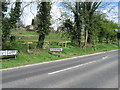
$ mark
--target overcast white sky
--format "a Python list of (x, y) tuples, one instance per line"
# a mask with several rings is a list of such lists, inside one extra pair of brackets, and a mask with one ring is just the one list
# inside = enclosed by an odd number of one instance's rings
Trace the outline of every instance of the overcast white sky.
[[(35, 4), (30, 5), (24, 9), (24, 13), (21, 18), (25, 25), (31, 25), (32, 19), (36, 16), (37, 12), (37, 4), (33, 3)], [(102, 12), (107, 14), (108, 17), (106, 17), (110, 20), (112, 20), (117, 23), (118, 23), (118, 2), (110, 2), (110, 5), (106, 6), (107, 7), (103, 10), (102, 11)], [(56, 28), (59, 26), (60, 22), (58, 20), (61, 16), (61, 12), (65, 11), (64, 10), (64, 8), (60, 6), (59, 6), (58, 2), (57, 2), (53, 4), (52, 7), (51, 11), (52, 19), (52, 27), (53, 25), (54, 29), (58, 29)], [(109, 12), (110, 8), (111, 8), (114, 7), (111, 11), (112, 12)], [(23, 4), (23, 5), (27, 4), (27, 2)], [(29, 3), (30, 0), (29, 1), (27, 0), (25, 1), (28, 1)], [(104, 4), (107, 2), (102, 3)]]

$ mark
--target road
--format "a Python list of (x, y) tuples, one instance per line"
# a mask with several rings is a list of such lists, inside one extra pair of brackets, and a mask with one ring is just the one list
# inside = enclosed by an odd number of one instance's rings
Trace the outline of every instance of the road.
[(28, 66), (30, 67), (24, 67), (16, 69), (6, 70), (2, 71), (2, 87), (5, 88), (118, 88), (118, 51), (113, 51), (111, 52), (107, 52), (93, 55), (89, 56), (80, 57), (66, 60), (54, 62), (46, 63), (38, 65)]

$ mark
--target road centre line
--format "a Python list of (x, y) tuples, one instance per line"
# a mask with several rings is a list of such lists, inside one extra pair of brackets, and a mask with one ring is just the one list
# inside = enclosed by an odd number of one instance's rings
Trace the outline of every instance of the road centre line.
[[(100, 60), (90, 62), (82, 64), (75, 66), (64, 69), (63, 69), (56, 71), (48, 73), (48, 75), (56, 74), (57, 73), (65, 71), (76, 68), (87, 65), (93, 63), (98, 62), (96, 61), (101, 61), (101, 58)], [(106, 59), (102, 59), (103, 60), (107, 59), (105, 58)]]

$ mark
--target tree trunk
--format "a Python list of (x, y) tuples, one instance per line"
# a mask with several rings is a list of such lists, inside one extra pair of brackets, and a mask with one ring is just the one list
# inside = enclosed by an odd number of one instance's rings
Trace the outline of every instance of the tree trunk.
[(81, 41), (82, 40), (78, 39), (78, 46), (81, 47)]
[(85, 43), (84, 47), (88, 46), (87, 45), (88, 35), (88, 30), (85, 30)]
[(99, 43), (103, 43), (103, 38), (101, 37), (99, 37), (98, 41), (99, 39)]
[(90, 29), (88, 32), (88, 36), (87, 41), (90, 45), (92, 43), (92, 39), (93, 35), (92, 37), (92, 31)]
[(39, 48), (43, 48), (43, 47), (45, 36), (44, 34), (40, 35), (39, 34), (39, 38), (37, 47)]
[(94, 30), (93, 32), (94, 28), (94, 25), (93, 27), (94, 21), (93, 22), (94, 17), (93, 19), (93, 13), (91, 14), (89, 14), (89, 22), (88, 33), (88, 37), (87, 41), (89, 44), (93, 44), (94, 34)]

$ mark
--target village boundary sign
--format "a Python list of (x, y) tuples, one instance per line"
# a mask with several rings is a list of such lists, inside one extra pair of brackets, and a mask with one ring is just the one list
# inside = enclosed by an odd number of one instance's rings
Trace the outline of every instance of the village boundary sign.
[(50, 51), (62, 51), (64, 49), (60, 48), (50, 48)]

